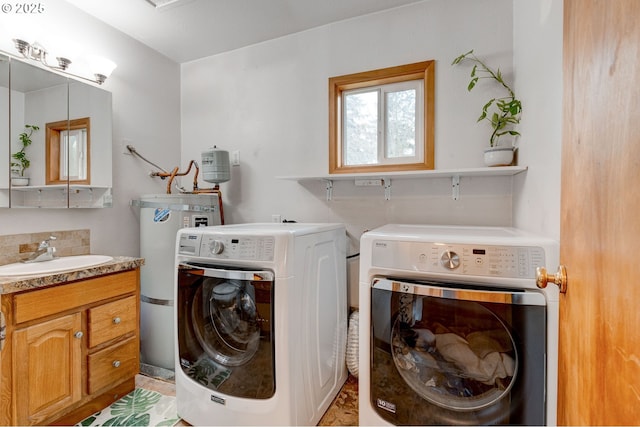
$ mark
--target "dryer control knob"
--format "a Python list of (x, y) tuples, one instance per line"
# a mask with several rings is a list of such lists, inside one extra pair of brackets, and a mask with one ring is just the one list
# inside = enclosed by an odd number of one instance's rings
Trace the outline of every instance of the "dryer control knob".
[(449, 250), (443, 252), (440, 259), (441, 264), (446, 268), (450, 270), (453, 270), (459, 267), (460, 263), (460, 259), (457, 253)]
[(212, 254), (221, 254), (224, 250), (224, 244), (222, 241), (218, 240), (213, 240), (215, 241), (210, 242), (209, 246)]

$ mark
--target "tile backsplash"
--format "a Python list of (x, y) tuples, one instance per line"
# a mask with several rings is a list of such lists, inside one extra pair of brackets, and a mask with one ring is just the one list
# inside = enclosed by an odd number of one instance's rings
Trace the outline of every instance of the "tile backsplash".
[(29, 233), (9, 235), (0, 235), (0, 265), (8, 264), (21, 261), (27, 259), (32, 253), (36, 251), (41, 241), (48, 239), (51, 235), (57, 238), (50, 245), (56, 248), (56, 256), (60, 256), (83, 255), (90, 254), (90, 229), (84, 229), (82, 230), (71, 230)]

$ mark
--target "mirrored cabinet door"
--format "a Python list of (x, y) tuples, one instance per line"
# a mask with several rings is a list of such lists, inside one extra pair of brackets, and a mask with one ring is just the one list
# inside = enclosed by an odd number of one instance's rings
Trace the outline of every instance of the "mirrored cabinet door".
[(111, 206), (112, 168), (112, 98), (111, 93), (98, 87), (0, 53), (0, 207), (23, 208), (94, 208)]
[(9, 207), (10, 201), (9, 195), (10, 175), (10, 163), (8, 159), (10, 158), (10, 139), (9, 116), (9, 57), (0, 53), (0, 207)]
[(91, 85), (76, 81), (70, 81), (69, 90), (69, 126), (68, 139), (61, 150), (65, 156), (66, 165), (60, 164), (59, 170), (67, 171), (63, 178), (68, 180), (70, 188), (69, 207), (105, 207), (111, 205), (112, 167), (112, 102), (111, 93)]
[(68, 129), (68, 110), (69, 88), (68, 78), (41, 68), (12, 59), (10, 80), (11, 96), (10, 108), (11, 112), (11, 207), (66, 208), (68, 204), (68, 182), (63, 180), (50, 185), (46, 183), (46, 166), (48, 130), (47, 123), (64, 123), (60, 135), (65, 135)]

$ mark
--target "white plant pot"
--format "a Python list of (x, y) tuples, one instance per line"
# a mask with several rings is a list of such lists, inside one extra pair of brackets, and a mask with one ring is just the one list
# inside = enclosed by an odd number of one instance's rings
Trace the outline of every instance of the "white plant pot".
[(499, 166), (508, 166), (513, 163), (514, 151), (514, 147), (491, 147), (484, 150), (484, 159), (485, 165), (490, 167)]
[(19, 186), (28, 186), (29, 184), (29, 178), (27, 177), (12, 177), (11, 180), (11, 185), (14, 186), (18, 187)]

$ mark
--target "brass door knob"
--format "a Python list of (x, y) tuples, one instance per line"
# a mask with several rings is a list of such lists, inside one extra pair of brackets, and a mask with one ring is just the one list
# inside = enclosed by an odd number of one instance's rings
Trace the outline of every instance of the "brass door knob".
[(546, 288), (548, 283), (552, 283), (556, 284), (559, 288), (561, 293), (566, 293), (568, 284), (566, 266), (560, 265), (555, 275), (549, 275), (545, 267), (538, 267), (536, 270), (536, 283), (537, 287), (542, 289)]

